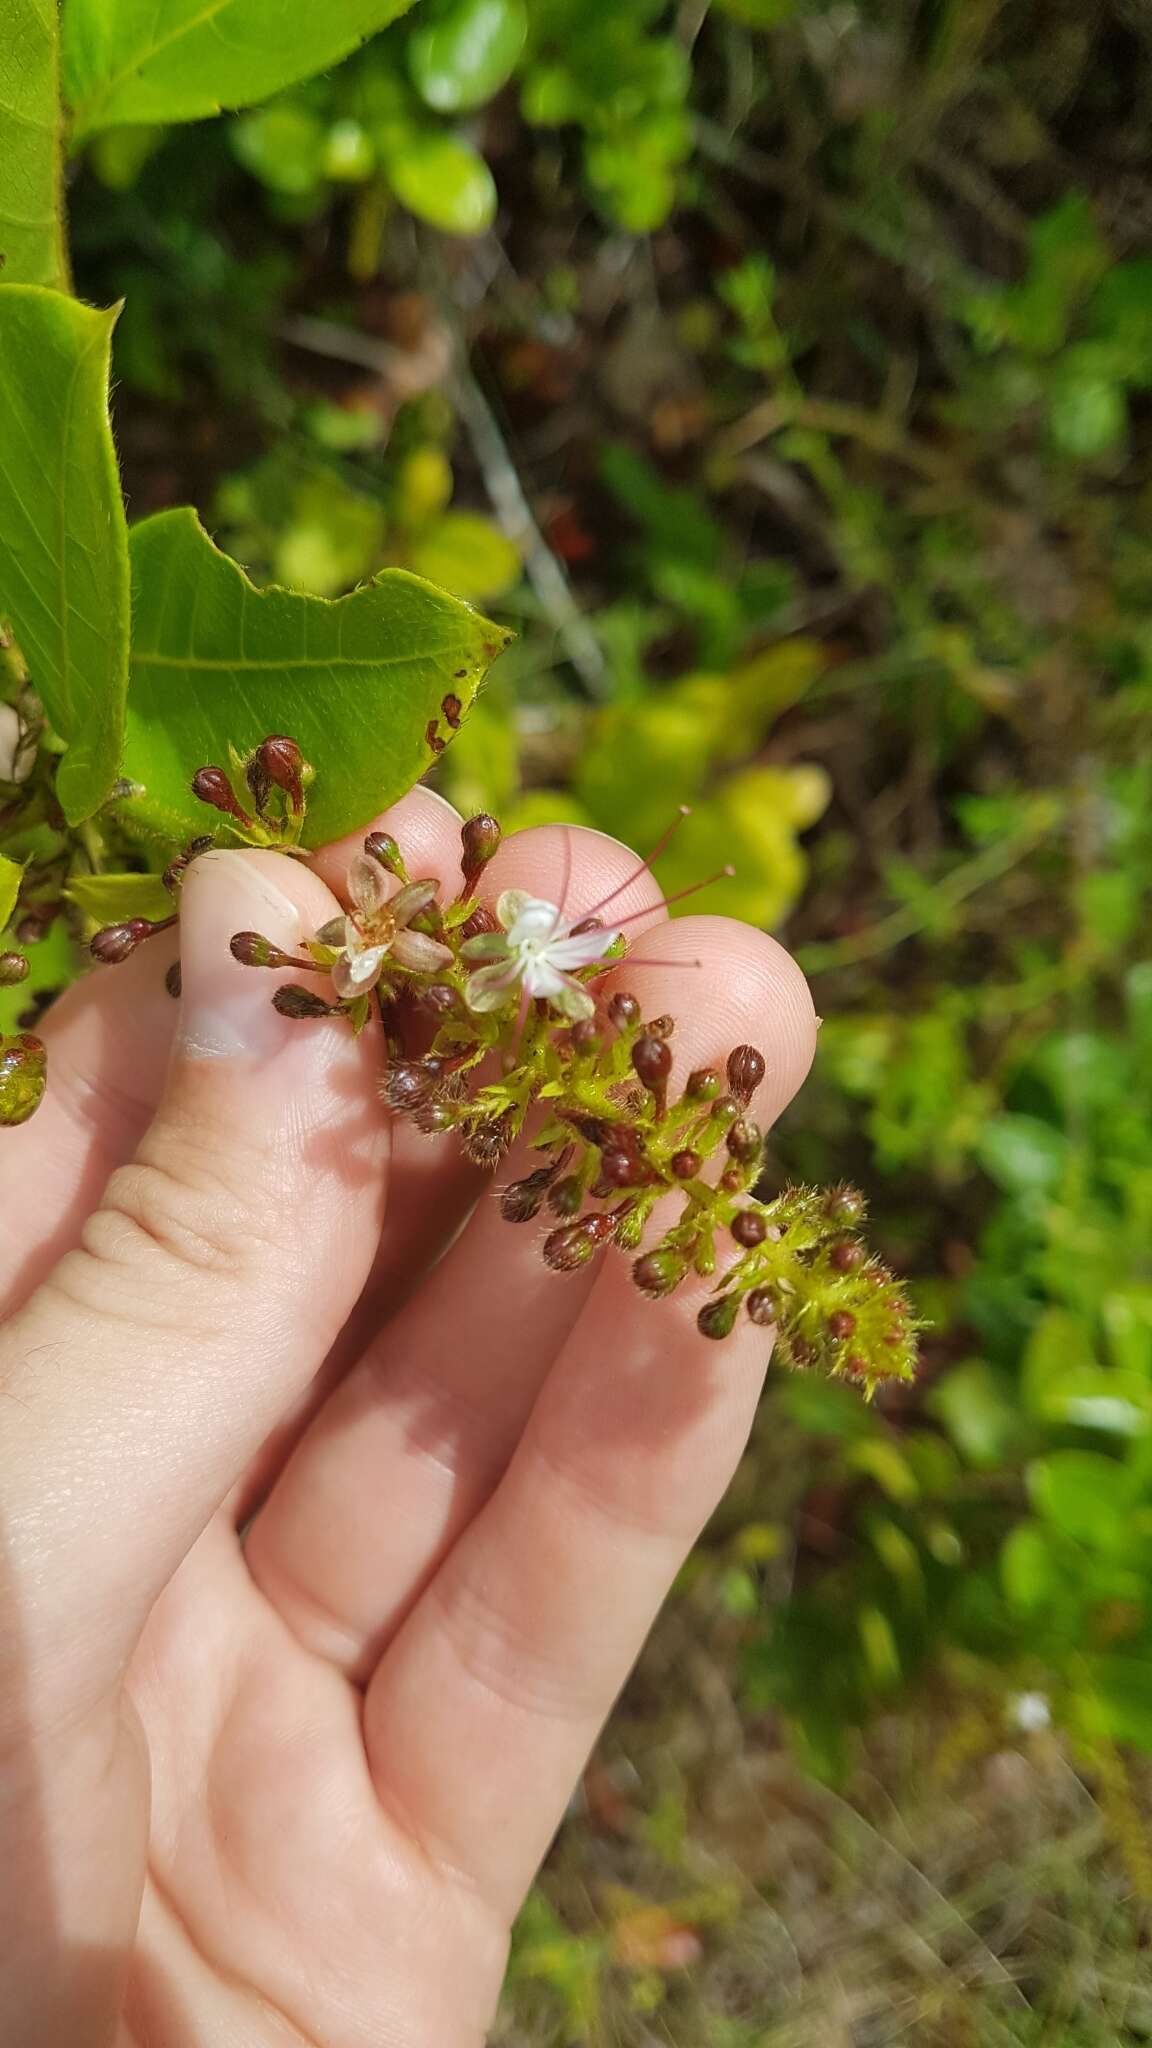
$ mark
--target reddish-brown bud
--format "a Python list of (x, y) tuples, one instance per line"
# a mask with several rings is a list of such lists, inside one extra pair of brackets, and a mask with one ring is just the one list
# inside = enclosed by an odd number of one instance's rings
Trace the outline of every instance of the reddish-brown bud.
[(367, 834), (363, 844), (363, 851), (370, 858), (375, 860), (402, 883), (408, 883), (408, 873), (396, 840), (390, 835), (377, 831)]
[(219, 766), (209, 765), (200, 769), (192, 779), (191, 788), (198, 800), (234, 818), (248, 830), (254, 821), (238, 802), (228, 777)]
[(668, 1014), (663, 1013), (647, 1023), (645, 1028), (647, 1035), (663, 1040), (670, 1038), (675, 1030), (675, 1019)]
[(845, 1375), (855, 1380), (865, 1381), (870, 1377), (870, 1370), (868, 1360), (859, 1353), (852, 1353), (843, 1361), (842, 1370)]
[(512, 1128), (507, 1118), (502, 1116), (495, 1119), (490, 1118), (467, 1129), (463, 1141), (463, 1150), (471, 1163), (484, 1171), (491, 1171), (498, 1165), (507, 1152), (512, 1141)]
[(505, 1187), (500, 1196), (500, 1207), (503, 1218), (508, 1222), (519, 1223), (534, 1220), (541, 1210), (554, 1174), (553, 1167), (542, 1167)]
[(672, 1063), (672, 1052), (664, 1040), (646, 1033), (636, 1040), (631, 1051), (631, 1062), (640, 1082), (656, 1097), (658, 1106), (662, 1106)]
[(182, 992), (182, 977), (181, 964), (178, 960), (171, 963), (165, 974), (164, 983), (167, 994), (174, 1000), (178, 1000)]
[(437, 1090), (442, 1077), (442, 1062), (435, 1059), (422, 1060), (397, 1060), (392, 1062), (386, 1071), (381, 1084), (381, 1092), (387, 1105), (397, 1113), (408, 1113), (427, 1103)]
[(695, 1178), (700, 1172), (703, 1162), (702, 1155), (696, 1150), (685, 1148), (673, 1155), (669, 1163), (672, 1175), (678, 1180), (689, 1180)]
[(749, 1102), (764, 1078), (766, 1070), (766, 1063), (761, 1053), (748, 1043), (737, 1047), (729, 1054), (727, 1062), (727, 1079), (732, 1092), (744, 1105)]
[(653, 1298), (661, 1298), (672, 1293), (685, 1277), (688, 1265), (682, 1254), (668, 1247), (663, 1247), (644, 1254), (635, 1261), (632, 1270), (633, 1283), (645, 1294)]
[(594, 1020), (590, 1018), (580, 1020), (572, 1026), (570, 1036), (573, 1049), (580, 1055), (590, 1054), (598, 1049), (600, 1042), (599, 1030)]
[(230, 950), (234, 959), (239, 963), (246, 966), (277, 969), (305, 964), (291, 956), (259, 933), (252, 931), (243, 931), (234, 934), (230, 941)]
[(556, 1216), (569, 1217), (577, 1215), (583, 1203), (584, 1195), (583, 1183), (577, 1175), (569, 1175), (557, 1181), (548, 1196), (548, 1205)]
[(763, 1216), (755, 1209), (748, 1208), (739, 1210), (733, 1219), (730, 1227), (732, 1236), (738, 1245), (746, 1249), (754, 1248), (764, 1241), (766, 1234), (766, 1226)]
[(138, 918), (105, 927), (95, 933), (89, 944), (90, 955), (102, 965), (119, 964), (128, 958), (140, 943), (151, 935), (154, 928), (149, 920)]
[[(255, 772), (257, 781), (262, 782), (266, 795), (269, 784), (279, 788), (287, 798), (292, 811), (302, 810), (304, 801), (304, 782), (311, 775), (299, 745), (292, 737), (272, 734), (263, 740), (253, 756), (250, 766)], [(250, 774), (249, 785), (256, 794)]]
[(607, 1013), (610, 1023), (620, 1032), (633, 1028), (640, 1021), (641, 1007), (635, 996), (625, 991), (617, 991), (610, 999), (607, 1006)]
[(689, 1099), (701, 1101), (712, 1101), (719, 1095), (721, 1085), (720, 1076), (712, 1068), (702, 1068), (693, 1071), (688, 1078), (685, 1093)]
[(479, 813), (465, 821), (461, 829), (461, 868), (465, 893), (471, 893), (480, 874), (494, 856), (500, 846), (502, 834), (498, 821), (489, 814)]
[(272, 997), (272, 1004), (279, 1014), (292, 1019), (316, 1019), (334, 1014), (334, 1007), (310, 990), (295, 984), (287, 984), (277, 988)]
[(748, 1165), (758, 1160), (762, 1152), (763, 1138), (760, 1128), (753, 1122), (740, 1118), (729, 1130), (725, 1141), (729, 1152), (733, 1159), (744, 1165)]
[(697, 1317), (697, 1327), (701, 1334), (711, 1339), (722, 1339), (729, 1335), (734, 1325), (740, 1305), (740, 1297), (734, 1292), (714, 1298), (701, 1309)]
[(837, 1341), (844, 1341), (855, 1333), (858, 1319), (850, 1311), (842, 1309), (831, 1312), (827, 1319), (827, 1327), (830, 1335)]
[(200, 854), (212, 849), (214, 842), (210, 836), (202, 836), (193, 841), (171, 862), (162, 875), (163, 885), (171, 892), (175, 893), (182, 884), (187, 869)]
[(754, 1290), (747, 1295), (745, 1307), (750, 1320), (759, 1327), (769, 1327), (776, 1324), (778, 1313), (778, 1304), (774, 1291), (768, 1287), (762, 1287)]
[(482, 905), (477, 907), (459, 928), (459, 936), (462, 941), (502, 930), (500, 923), (492, 910)]
[(634, 1144), (612, 1143), (603, 1148), (600, 1161), (601, 1177), (609, 1188), (616, 1188), (637, 1186), (648, 1177), (648, 1169)]
[(9, 951), (0, 953), (0, 988), (17, 986), (26, 979), (30, 970), (28, 959), (21, 953)]
[(543, 1244), (543, 1260), (554, 1271), (566, 1273), (576, 1271), (588, 1264), (603, 1244), (609, 1241), (615, 1227), (611, 1216), (599, 1215), (561, 1226), (549, 1233)]
[(412, 1120), (416, 1128), (421, 1134), (429, 1136), (440, 1135), (454, 1128), (456, 1120), (449, 1106), (442, 1101), (433, 1100), (422, 1104), (414, 1111)]
[(856, 1269), (863, 1263), (865, 1256), (865, 1249), (857, 1240), (845, 1239), (835, 1243), (830, 1247), (828, 1255), (830, 1263), (836, 1272), (847, 1273)]
[(416, 1006), (436, 1017), (442, 1017), (451, 1013), (457, 1006), (456, 992), (447, 984), (437, 983), (418, 989), (415, 995)]

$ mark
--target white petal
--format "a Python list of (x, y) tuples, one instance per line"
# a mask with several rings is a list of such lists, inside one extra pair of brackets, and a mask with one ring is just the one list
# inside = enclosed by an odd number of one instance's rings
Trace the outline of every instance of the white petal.
[(385, 949), (381, 947), (362, 947), (354, 951), (345, 951), (332, 967), (332, 981), (338, 995), (343, 999), (350, 999), (365, 993), (373, 987), (379, 978), (385, 957)]
[(431, 972), (450, 964), (453, 956), (450, 948), (421, 933), (403, 929), (396, 933), (391, 946), (391, 954), (403, 966), (417, 972)]
[(564, 988), (565, 978), (550, 962), (546, 955), (538, 955), (524, 963), (521, 976), (524, 989), (531, 997), (554, 1000)]
[(513, 963), (501, 963), (478, 968), (468, 979), (465, 989), (465, 997), (470, 1008), (481, 1013), (502, 1008), (518, 985), (518, 977)]
[[(533, 898), (519, 891), (506, 891), (499, 900), (496, 912), (507, 926), (509, 942), (512, 947), (547, 943), (563, 925), (558, 907), (543, 899)], [(509, 924), (504, 914), (504, 907), (516, 899), (515, 913)]]
[(464, 941), (460, 949), (462, 958), (470, 960), (492, 960), (509, 958), (507, 935), (502, 932), (484, 932)]
[(549, 961), (559, 969), (566, 970), (590, 964), (603, 958), (620, 935), (618, 930), (596, 929), (587, 933), (574, 936), (570, 935), (558, 938), (548, 945), (547, 954)]
[(595, 1004), (589, 991), (580, 983), (565, 976), (560, 992), (551, 999), (555, 1007), (568, 1019), (573, 1022), (581, 1021), (594, 1016)]
[(362, 853), (353, 856), (347, 872), (346, 885), (350, 900), (362, 915), (369, 917), (380, 911), (387, 899), (387, 876), (379, 863)]

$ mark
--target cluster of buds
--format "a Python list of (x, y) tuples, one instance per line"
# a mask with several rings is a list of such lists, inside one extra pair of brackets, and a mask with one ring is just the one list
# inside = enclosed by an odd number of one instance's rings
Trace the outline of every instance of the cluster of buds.
[[(198, 769), (191, 786), (196, 798), (225, 817), (233, 835), (248, 845), (291, 851), (298, 847), (306, 810), (306, 791), (315, 774), (295, 740), (282, 734), (267, 736), (247, 757), (231, 755), (231, 773), (213, 764)], [(242, 782), (245, 795), (237, 794)]]
[(674, 1019), (668, 1014), (646, 1019), (636, 995), (600, 986), (627, 958), (626, 918), (610, 925), (600, 917), (614, 897), (572, 924), (557, 905), (515, 890), (482, 904), (474, 891), (500, 842), (496, 821), (483, 816), (463, 825), (460, 888), (450, 902), (436, 880), (411, 876), (393, 839), (370, 833), (346, 878), (349, 911), (321, 928), (293, 955), (254, 931), (234, 935), (232, 953), (244, 965), (306, 973), (310, 983), (281, 983), (272, 999), (283, 1014), (300, 1018), (345, 1017), (356, 1031), (378, 1014), (388, 1055), (380, 1090), (389, 1108), (430, 1136), (455, 1133), (471, 1163), (493, 1173), (522, 1133), (537, 1163), (497, 1191), (507, 1222), (538, 1227), (543, 1262), (558, 1274), (579, 1271), (610, 1246), (630, 1255), (635, 1286), (651, 1299), (670, 1295), (692, 1276), (714, 1282), (696, 1326), (710, 1340), (728, 1336), (741, 1317), (773, 1335), (782, 1362), (858, 1382), (869, 1395), (885, 1379), (911, 1379), (916, 1367), (916, 1325), (900, 1284), (867, 1250), (857, 1234), (864, 1203), (852, 1189), (789, 1188), (767, 1200), (756, 1199), (765, 1143), (750, 1108), (765, 1073), (764, 1056), (752, 1045), (737, 1046), (722, 1067), (700, 1067), (672, 1093)]

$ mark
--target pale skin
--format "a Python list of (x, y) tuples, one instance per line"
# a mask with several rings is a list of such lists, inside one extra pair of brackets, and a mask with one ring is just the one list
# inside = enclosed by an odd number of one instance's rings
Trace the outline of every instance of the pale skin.
[[(166, 937), (75, 987), (45, 1019), (53, 1087), (38, 1117), (0, 1141), (0, 2044), (60, 2048), (481, 2048), (497, 2005), (510, 1927), (589, 1751), (679, 1566), (742, 1455), (768, 1360), (765, 1333), (745, 1323), (721, 1346), (695, 1331), (703, 1282), (655, 1305), (639, 1295), (619, 1254), (568, 1277), (544, 1269), (537, 1226), (509, 1226), (454, 1143), (390, 1126), (376, 1094), (380, 1047), (329, 1025), (280, 1020), (268, 1000), (280, 977), (232, 962), (230, 932), (255, 927), (286, 948), (334, 914), (351, 845), (303, 865), (266, 852), (208, 855), (189, 871), (180, 936), (185, 996), (173, 1004), (161, 984), (177, 946)], [(746, 1039), (763, 1048), (768, 1073), (752, 1112), (767, 1125), (801, 1085), (816, 1030), (804, 979), (772, 939), (722, 918), (663, 919), (656, 884), (642, 876), (612, 911), (644, 910), (615, 983), (677, 1018), (675, 1081)], [(629, 873), (634, 856), (598, 834), (543, 828), (505, 842), (481, 891), (526, 887), (579, 913)], [(417, 790), (380, 823), (402, 843), (411, 872), (456, 883), (459, 821), (439, 799)]]

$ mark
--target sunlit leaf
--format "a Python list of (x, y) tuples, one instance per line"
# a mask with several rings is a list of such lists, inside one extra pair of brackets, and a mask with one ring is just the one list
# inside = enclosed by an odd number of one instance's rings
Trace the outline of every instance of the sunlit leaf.
[(504, 594), (520, 580), (521, 561), (518, 551), (493, 522), (479, 514), (466, 511), (450, 511), (432, 523), (410, 543), (409, 558), (413, 571), (468, 600), (487, 601)]
[(0, 616), (9, 619), (39, 697), (55, 730), (70, 743), (58, 773), (57, 795), (70, 823), (88, 817), (108, 795), (119, 769), (127, 663), (129, 602), (127, 535), (107, 408), (110, 340), (117, 313), (94, 310), (47, 288), (0, 285)]
[(66, 894), (80, 911), (98, 926), (138, 918), (159, 921), (171, 915), (175, 906), (159, 875), (130, 872), (72, 876)]
[(307, 843), (318, 844), (363, 825), (412, 785), (437, 757), (509, 635), (461, 603), (403, 571), (386, 571), (368, 585), (332, 602), (276, 588), (258, 592), (235, 563), (215, 548), (190, 509), (182, 508), (147, 519), (131, 533), (136, 606), (125, 771), (146, 792), (125, 807), (138, 823), (171, 841), (211, 829), (215, 817), (191, 797), (190, 778), (200, 766), (225, 759), (229, 744), (244, 753), (275, 730), (295, 736), (317, 772), (308, 815)]
[(384, 152), (386, 173), (397, 197), (413, 214), (444, 232), (466, 236), (483, 233), (495, 218), (497, 195), (491, 172), (483, 157), (465, 139), (434, 129), (406, 128)]
[(289, 84), (328, 67), (404, 12), (409, 0), (323, 0), (323, 4), (295, 6), (288, 15), (275, 0), (143, 0), (68, 0), (64, 16), (64, 81), (78, 136), (120, 123), (188, 121), (260, 101)]
[(22, 865), (0, 854), (0, 934), (4, 931), (12, 915), (19, 893), (23, 872)]
[(0, 0), (0, 252), (3, 282), (64, 286), (66, 274), (59, 192), (60, 112), (57, 79), (57, 7), (54, 0)]
[(526, 39), (528, 23), (524, 0), (454, 0), (454, 4), (424, 9), (408, 41), (408, 62), (413, 82), (427, 104), (440, 112), (451, 113), (478, 107), (491, 98), (512, 75)]

